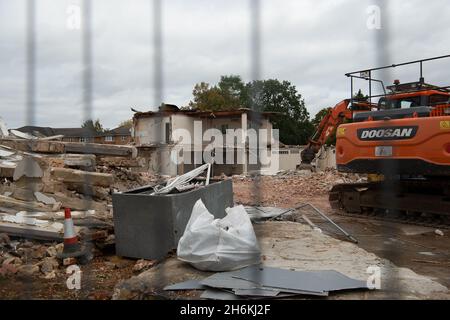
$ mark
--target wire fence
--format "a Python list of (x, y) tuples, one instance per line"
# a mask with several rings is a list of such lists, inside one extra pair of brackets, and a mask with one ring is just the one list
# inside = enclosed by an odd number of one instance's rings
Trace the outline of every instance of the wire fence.
[[(166, 90), (165, 83), (170, 80), (164, 78), (164, 38), (163, 34), (165, 2), (158, 0), (152, 0), (150, 16), (148, 27), (152, 35), (149, 39), (149, 43), (153, 50), (153, 56), (149, 58), (151, 74), (153, 81), (153, 105), (158, 106), (165, 100)], [(93, 98), (93, 82), (94, 72), (92, 27), (95, 16), (91, 0), (83, 0), (81, 4), (82, 38), (80, 45), (82, 49), (82, 77), (79, 81), (82, 83), (83, 119), (88, 120), (93, 118), (94, 111)], [(36, 12), (40, 1), (26, 0), (26, 15), (27, 19), (26, 38), (27, 63), (26, 68), (26, 124), (32, 126), (36, 124), (36, 90), (37, 86), (36, 71), (36, 52), (40, 49), (36, 47), (36, 38), (40, 31), (36, 23)], [(263, 64), (261, 59), (262, 53), (262, 29), (261, 0), (248, 0), (248, 16), (250, 35), (248, 40), (251, 49), (249, 53), (251, 63), (249, 67), (252, 80), (261, 80)], [(391, 59), (387, 45), (390, 41), (389, 20), (389, 2), (384, 0), (378, 0), (374, 2), (384, 14), (383, 23), (383, 28), (374, 33), (373, 41), (376, 46), (376, 64), (381, 66), (391, 64)], [(256, 203), (261, 203), (263, 196), (259, 177), (255, 177), (252, 192)], [(84, 294), (89, 294), (89, 290), (94, 285), (88, 281), (93, 277), (89, 273), (91, 269), (87, 268), (84, 274), (83, 287)], [(24, 293), (24, 298), (33, 298), (33, 283), (31, 279)], [(163, 283), (167, 277), (164, 268), (160, 268), (158, 276)], [(381, 251), (387, 251), (392, 250), (390, 246), (385, 246), (383, 241), (380, 241)], [(389, 70), (383, 70), (382, 78), (390, 79)], [(388, 254), (401, 256), (402, 252), (396, 251)], [(392, 298), (402, 298), (396, 293), (392, 293)], [(396, 279), (399, 277), (391, 273), (390, 278)], [(387, 193), (395, 192), (395, 190), (386, 190)], [(386, 229), (384, 234), (388, 235), (390, 231)], [(133, 59), (131, 51), (129, 59)], [(161, 162), (161, 157), (156, 161)], [(87, 186), (89, 181), (85, 181)]]

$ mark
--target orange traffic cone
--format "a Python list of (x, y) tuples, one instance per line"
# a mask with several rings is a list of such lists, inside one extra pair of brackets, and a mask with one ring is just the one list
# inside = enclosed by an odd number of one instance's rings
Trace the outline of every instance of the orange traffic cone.
[(84, 247), (78, 242), (78, 238), (75, 232), (74, 227), (73, 221), (71, 215), (71, 208), (65, 208), (64, 232), (64, 243), (63, 252), (57, 255), (59, 258), (63, 259), (71, 257), (82, 257), (87, 255), (88, 250)]

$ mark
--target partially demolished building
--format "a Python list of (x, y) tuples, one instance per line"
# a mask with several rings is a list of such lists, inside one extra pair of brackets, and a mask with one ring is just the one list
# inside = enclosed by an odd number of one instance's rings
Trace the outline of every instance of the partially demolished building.
[(136, 146), (141, 154), (146, 153), (152, 158), (150, 168), (163, 174), (175, 175), (184, 173), (206, 162), (214, 163), (213, 168), (214, 174), (246, 174), (250, 172), (257, 171), (263, 174), (274, 174), (278, 169), (278, 137), (270, 120), (276, 113), (268, 112), (256, 112), (249, 109), (239, 109), (227, 111), (215, 111), (183, 110), (173, 105), (165, 105), (157, 111), (140, 112), (134, 113), (132, 133)]

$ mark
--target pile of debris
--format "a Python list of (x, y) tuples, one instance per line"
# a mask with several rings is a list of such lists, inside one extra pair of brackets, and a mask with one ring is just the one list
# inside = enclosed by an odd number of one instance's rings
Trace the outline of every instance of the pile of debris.
[(25, 277), (30, 277), (39, 275), (45, 279), (54, 279), (57, 275), (58, 269), (64, 262), (57, 258), (57, 254), (62, 252), (63, 248), (63, 244), (49, 243), (37, 244), (27, 240), (11, 240), (9, 236), (4, 233), (0, 235), (0, 276), (18, 275)]
[(367, 180), (366, 175), (362, 175), (350, 173), (342, 173), (333, 168), (328, 168), (323, 171), (313, 172), (309, 170), (283, 171), (279, 172), (276, 176), (276, 179), (286, 180), (292, 178), (296, 179), (300, 179), (312, 187), (315, 186), (317, 191), (322, 192), (328, 192), (333, 185), (344, 183), (349, 183), (364, 182)]
[[(57, 266), (55, 255), (63, 248), (55, 245), (63, 240), (64, 208), (70, 208), (75, 225), (75, 233), (80, 239), (93, 242), (102, 246), (114, 243), (111, 193), (129, 187), (131, 183), (138, 185), (149, 183), (154, 177), (144, 173), (132, 172), (130, 168), (140, 167), (141, 163), (136, 157), (136, 149), (132, 146), (124, 146), (69, 142), (61, 141), (62, 136), (40, 137), (14, 130), (8, 130), (2, 123), (0, 135), (0, 222), (0, 274), (17, 274), (22, 268), (32, 273), (43, 268), (46, 274), (49, 264)], [(10, 236), (18, 239), (11, 242)]]
[[(334, 185), (344, 183), (363, 182), (367, 181), (366, 176), (355, 174), (340, 173), (333, 169), (327, 169), (326, 171), (312, 172), (308, 170), (290, 171), (284, 171), (274, 176), (233, 176), (234, 189), (237, 202), (250, 205), (268, 205), (278, 207), (285, 207), (295, 204), (296, 199), (309, 199), (318, 196), (326, 196), (330, 190)], [(255, 200), (261, 201), (259, 204)]]

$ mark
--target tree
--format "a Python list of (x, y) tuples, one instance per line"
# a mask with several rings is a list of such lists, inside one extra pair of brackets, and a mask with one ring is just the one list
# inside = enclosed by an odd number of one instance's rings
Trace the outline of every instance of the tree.
[(287, 81), (280, 81), (276, 79), (270, 79), (262, 81), (254, 81), (246, 85), (250, 97), (247, 101), (251, 104), (246, 106), (254, 110), (277, 112), (278, 114), (272, 118), (273, 127), (280, 130), (280, 141), (286, 144), (306, 144), (314, 129), (309, 119), (309, 114), (306, 108), (304, 100), (301, 95), (297, 91), (296, 87)]
[(367, 101), (369, 97), (368, 95), (364, 95), (361, 90), (360, 88), (357, 93), (353, 95), (353, 99), (357, 101)]
[(202, 82), (194, 86), (193, 92), (194, 100), (189, 103), (189, 107), (200, 110), (206, 110), (215, 111), (227, 108), (227, 106), (225, 98), (222, 94), (220, 90), (217, 86), (210, 87), (208, 83)]
[(245, 98), (245, 85), (239, 76), (233, 75), (229, 76), (221, 76), (219, 83), (215, 86), (211, 86), (207, 83), (203, 82), (196, 84), (193, 90), (193, 94), (194, 100), (189, 102), (189, 107), (201, 110), (207, 110), (212, 111), (237, 109), (243, 106), (243, 101)]
[(105, 130), (101, 124), (99, 119), (95, 120), (95, 122), (92, 120), (86, 120), (81, 126), (82, 128), (86, 128), (98, 133), (101, 133), (105, 131)]
[(228, 76), (222, 76), (218, 84), (218, 87), (225, 98), (226, 104), (233, 108), (242, 107), (246, 105), (248, 101), (248, 95), (247, 88), (240, 76), (236, 75), (232, 75)]
[(323, 118), (331, 109), (329, 106), (328, 108), (324, 108), (319, 111), (315, 116), (311, 122), (316, 128), (319, 125)]
[(127, 119), (129, 120), (125, 120), (121, 122), (120, 122), (118, 126), (121, 127), (131, 128), (133, 124), (133, 120), (131, 119)]
[(201, 110), (208, 110), (212, 111), (237, 109), (243, 107), (258, 111), (269, 111), (278, 112), (277, 116), (273, 117), (272, 121), (274, 129), (280, 129), (280, 140), (286, 144), (305, 144), (310, 136), (314, 129), (309, 120), (309, 115), (302, 97), (297, 91), (296, 87), (287, 81), (281, 81), (274, 79), (253, 81), (245, 84), (242, 80), (240, 76), (234, 75), (228, 76), (221, 76), (219, 83), (215, 86), (211, 86), (207, 83), (203, 82), (196, 84), (193, 90), (193, 101), (190, 101), (189, 107)]

